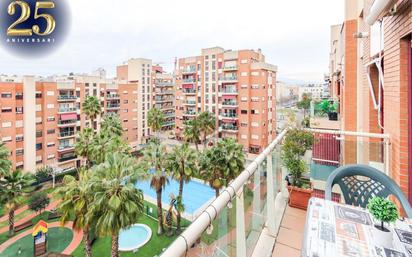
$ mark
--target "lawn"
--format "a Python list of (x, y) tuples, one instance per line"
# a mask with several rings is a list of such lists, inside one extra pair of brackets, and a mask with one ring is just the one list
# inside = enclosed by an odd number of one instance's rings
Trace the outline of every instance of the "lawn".
[[(63, 251), (71, 242), (73, 237), (73, 233), (70, 229), (66, 228), (50, 228), (47, 235), (48, 237), (48, 252), (55, 252), (59, 253)], [(12, 257), (17, 256), (18, 249), (21, 248), (22, 252), (19, 256), (24, 257), (33, 257), (33, 239), (32, 235), (27, 235), (7, 248), (1, 255), (3, 257)]]
[[(139, 249), (137, 253), (129, 252), (121, 252), (121, 257), (129, 257), (133, 256), (146, 257), (152, 257), (161, 253), (163, 248), (167, 248), (176, 237), (177, 236), (169, 237), (165, 236), (167, 235), (158, 236), (156, 232), (157, 230), (157, 221), (145, 215), (144, 215), (139, 219), (138, 223), (142, 223), (147, 225), (151, 228), (152, 232), (152, 236), (150, 241), (145, 245)], [(106, 237), (102, 238), (97, 238), (92, 248), (94, 256), (105, 257), (110, 257), (111, 251), (111, 237)], [(82, 242), (80, 246), (71, 254), (75, 257), (84, 257), (84, 246)]]

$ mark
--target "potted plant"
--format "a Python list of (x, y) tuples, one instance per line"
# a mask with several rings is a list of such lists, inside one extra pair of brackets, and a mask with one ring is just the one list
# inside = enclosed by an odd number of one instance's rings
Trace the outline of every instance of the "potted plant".
[(395, 222), (398, 217), (398, 211), (395, 204), (389, 200), (379, 197), (373, 197), (369, 202), (367, 206), (368, 209), (376, 221), (381, 222), (373, 227), (377, 228), (374, 230), (375, 240), (379, 242), (379, 244), (385, 246), (392, 243), (392, 232), (389, 227), (385, 227), (383, 223), (391, 223)]
[(303, 158), (307, 150), (311, 149), (313, 142), (313, 135), (309, 132), (299, 129), (292, 129), (286, 135), (283, 144), (281, 156), (283, 164), (288, 169), (289, 175), (285, 178), (288, 184), (289, 198), (289, 206), (307, 210), (308, 201), (313, 193), (313, 189), (309, 178), (304, 178), (303, 176), (307, 171), (307, 166)]
[(338, 119), (338, 115), (337, 111), (338, 103), (326, 100), (324, 100), (319, 104), (319, 108), (323, 114), (327, 114), (329, 119), (330, 120), (337, 121)]

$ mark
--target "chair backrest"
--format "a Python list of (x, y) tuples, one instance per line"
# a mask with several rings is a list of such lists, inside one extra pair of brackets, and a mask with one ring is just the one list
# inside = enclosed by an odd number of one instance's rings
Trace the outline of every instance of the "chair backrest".
[[(389, 177), (387, 175), (376, 169), (366, 165), (349, 165), (340, 167), (330, 174), (326, 183), (325, 196), (326, 200), (332, 200), (332, 189), (334, 185), (338, 184), (342, 192), (346, 204), (350, 205), (359, 206), (365, 208), (372, 197), (380, 197), (385, 198), (391, 195), (395, 196), (400, 202), (406, 214), (410, 218), (412, 218), (412, 209), (407, 199), (397, 184)], [(361, 178), (356, 176), (362, 176)]]

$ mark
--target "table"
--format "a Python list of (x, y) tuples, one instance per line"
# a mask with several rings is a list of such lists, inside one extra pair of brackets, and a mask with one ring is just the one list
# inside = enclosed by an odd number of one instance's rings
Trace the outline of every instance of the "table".
[(301, 253), (301, 257), (330, 257), (339, 256), (362, 257), (412, 257), (412, 220), (408, 219), (399, 219), (392, 225), (385, 224), (385, 227), (389, 228), (392, 232), (382, 232), (374, 227), (375, 222), (371, 214), (365, 209), (337, 203), (318, 198), (311, 198), (309, 201)]

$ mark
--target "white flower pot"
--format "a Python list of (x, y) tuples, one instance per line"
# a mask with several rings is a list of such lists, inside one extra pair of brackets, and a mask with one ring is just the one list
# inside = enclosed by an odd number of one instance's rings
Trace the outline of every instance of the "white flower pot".
[(380, 246), (388, 248), (392, 248), (393, 242), (393, 231), (387, 224), (385, 227), (386, 231), (382, 231), (380, 228), (380, 225), (375, 225), (374, 227), (373, 225), (372, 233), (373, 239), (377, 246)]

